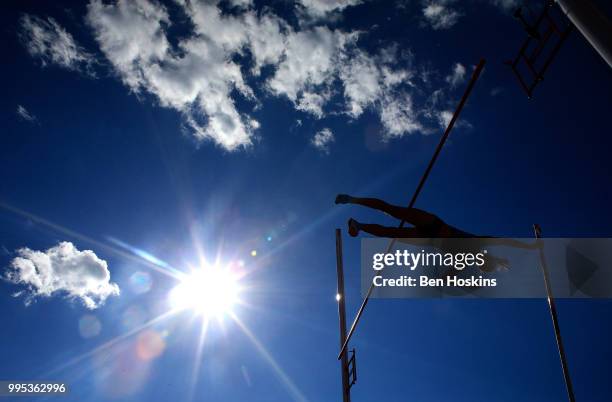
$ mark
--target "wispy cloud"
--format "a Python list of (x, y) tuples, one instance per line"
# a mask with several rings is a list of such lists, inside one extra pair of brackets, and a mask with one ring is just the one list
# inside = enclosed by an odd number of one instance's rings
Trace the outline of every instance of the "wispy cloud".
[(448, 29), (455, 25), (463, 14), (453, 8), (452, 4), (455, 0), (427, 0), (423, 5), (422, 12), (425, 19), (429, 26), (436, 30)]
[[(422, 109), (421, 113), (424, 119), (431, 121), (436, 126), (443, 129), (447, 127), (453, 115), (453, 111), (456, 106), (457, 99), (452, 92), (465, 83), (467, 76), (467, 72), (471, 67), (467, 67), (463, 64), (458, 62), (453, 64), (450, 73), (443, 78), (447, 85), (439, 88), (432, 92)], [(466, 120), (462, 119), (455, 122), (455, 127), (468, 129), (472, 128), (472, 124)]]
[(437, 113), (437, 117), (441, 128), (446, 128), (450, 122), (453, 116), (453, 112), (449, 110), (444, 110)]
[(314, 136), (311, 141), (312, 145), (320, 150), (325, 153), (329, 153), (329, 147), (331, 143), (335, 140), (333, 132), (328, 128), (324, 128), (317, 132)]
[[(344, 94), (346, 101), (346, 113), (353, 118), (357, 118), (367, 109), (372, 109), (378, 114), (384, 130), (384, 138), (397, 137), (415, 132), (422, 128), (417, 111), (413, 104), (412, 88), (414, 84), (415, 73), (411, 68), (413, 61), (411, 52), (403, 61), (394, 45), (381, 50), (378, 54), (370, 55), (358, 49), (345, 55), (343, 62), (339, 67), (339, 74), (344, 90)], [(406, 65), (400, 66), (400, 60)]]
[[(444, 30), (452, 27), (465, 15), (457, 4), (462, 4), (456, 0), (422, 0), (422, 14), (426, 25), (436, 30)], [(508, 12), (519, 6), (519, 0), (482, 0), (482, 3), (494, 6), (504, 12)]]
[(26, 248), (22, 248), (16, 251), (18, 256), (13, 259), (3, 278), (10, 282), (19, 285), (25, 288), (14, 294), (18, 297), (23, 296), (27, 305), (40, 297), (49, 297), (57, 295), (71, 299), (79, 299), (88, 309), (94, 309), (102, 305), (109, 296), (119, 295), (119, 288), (117, 284), (111, 282), (107, 262), (97, 257), (93, 251), (89, 250), (79, 251), (71, 242), (62, 242), (57, 245), (44, 251), (37, 251)]
[(71, 34), (58, 24), (54, 19), (50, 17), (43, 19), (36, 16), (26, 14), (20, 18), (20, 29), (19, 36), (24, 45), (31, 56), (40, 60), (43, 66), (53, 64), (69, 70), (84, 72), (88, 74), (93, 74), (91, 68), (95, 60), (93, 56), (80, 46), (76, 42)]
[(453, 67), (452, 72), (445, 78), (446, 82), (450, 84), (453, 88), (465, 81), (466, 74), (466, 70), (465, 66), (460, 63), (456, 63)]
[(309, 19), (315, 19), (313, 20), (337, 17), (343, 10), (349, 7), (361, 4), (365, 0), (298, 0), (298, 4), (302, 7), (301, 11), (303, 16)]
[(33, 114), (28, 111), (25, 107), (21, 105), (17, 105), (16, 112), (17, 114), (22, 120), (33, 123), (37, 121), (37, 117)]

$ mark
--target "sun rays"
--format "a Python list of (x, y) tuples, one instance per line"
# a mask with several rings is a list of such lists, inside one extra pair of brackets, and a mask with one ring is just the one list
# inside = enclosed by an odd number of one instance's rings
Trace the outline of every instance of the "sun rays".
[[(190, 374), (189, 400), (196, 400), (203, 365), (207, 358), (205, 351), (211, 334), (224, 337), (229, 335), (228, 330), (240, 329), (253, 347), (253, 351), (270, 369), (295, 402), (304, 402), (308, 400), (289, 376), (239, 315), (249, 311), (257, 311), (257, 307), (248, 303), (248, 293), (254, 290), (249, 276), (270, 264), (275, 247), (262, 248), (260, 252), (254, 250), (252, 242), (244, 247), (233, 247), (233, 254), (219, 246), (209, 261), (196, 233), (190, 233), (195, 253), (192, 264), (182, 263), (183, 269), (179, 269), (155, 255), (116, 238), (107, 236), (103, 242), (7, 204), (0, 203), (0, 207), (54, 231), (77, 239), (102, 249), (129, 263), (150, 269), (150, 273), (138, 270), (126, 276), (126, 285), (130, 291), (123, 295), (124, 306), (119, 305), (119, 317), (112, 317), (112, 321), (124, 326), (123, 332), (88, 350), (64, 361), (44, 374), (44, 378), (63, 374), (78, 378), (89, 370), (105, 373), (100, 386), (107, 391), (120, 392), (117, 386), (106, 384), (109, 380), (122, 378), (120, 371), (127, 367), (140, 372), (143, 376), (138, 384), (126, 384), (125, 392), (135, 392), (134, 387), (145, 387), (150, 367), (172, 350), (173, 337), (184, 335), (188, 328), (198, 327), (193, 335), (194, 354)], [(103, 321), (91, 314), (79, 322), (79, 329), (82, 337), (90, 342), (104, 332)], [(262, 245), (268, 245), (273, 238), (268, 234), (263, 237)], [(142, 305), (142, 300), (148, 300), (149, 306)], [(163, 274), (154, 280), (155, 273)]]

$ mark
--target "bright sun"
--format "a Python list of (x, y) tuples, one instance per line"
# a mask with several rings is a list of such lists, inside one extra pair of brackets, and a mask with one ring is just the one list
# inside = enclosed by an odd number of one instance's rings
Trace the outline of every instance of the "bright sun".
[(227, 270), (215, 268), (198, 270), (185, 278), (170, 292), (169, 299), (170, 303), (174, 309), (180, 310), (187, 309), (192, 309), (201, 314), (212, 316), (219, 316), (231, 312), (232, 308), (238, 300), (239, 288), (236, 278)]

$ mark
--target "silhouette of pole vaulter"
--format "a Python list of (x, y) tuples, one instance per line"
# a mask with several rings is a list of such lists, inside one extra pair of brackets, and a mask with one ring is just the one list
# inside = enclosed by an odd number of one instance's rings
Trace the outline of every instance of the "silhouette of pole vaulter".
[(378, 237), (399, 238), (470, 238), (481, 237), (461, 230), (449, 225), (442, 220), (438, 216), (416, 208), (410, 208), (393, 205), (376, 198), (363, 198), (355, 197), (345, 194), (340, 194), (336, 197), (335, 204), (356, 204), (381, 211), (397, 219), (404, 221), (413, 225), (413, 227), (391, 227), (375, 224), (361, 223), (351, 217), (348, 222), (349, 234), (354, 237), (358, 235), (360, 231), (366, 232)]
[[(362, 223), (350, 217), (348, 223), (348, 233), (355, 238), (361, 230), (378, 237), (396, 238), (403, 242), (418, 245), (426, 245), (426, 242), (413, 240), (410, 239), (472, 239), (466, 242), (448, 241), (430, 245), (451, 252), (457, 252), (494, 245), (506, 246), (524, 249), (536, 249), (542, 246), (540, 240), (530, 244), (514, 239), (475, 235), (451, 226), (435, 215), (417, 208), (410, 208), (393, 205), (376, 198), (365, 198), (355, 197), (345, 194), (338, 194), (335, 201), (336, 204), (356, 204), (381, 211), (395, 218), (413, 225), (413, 227), (395, 227), (383, 226), (378, 224)], [(489, 271), (495, 269), (495, 267), (508, 268), (508, 259), (488, 255), (487, 264), (480, 270)]]

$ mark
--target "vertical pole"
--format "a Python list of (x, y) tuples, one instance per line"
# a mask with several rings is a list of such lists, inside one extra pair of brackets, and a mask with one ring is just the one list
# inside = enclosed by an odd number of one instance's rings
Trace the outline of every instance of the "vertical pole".
[[(341, 231), (338, 227), (335, 232), (336, 238), (336, 255), (337, 277), (337, 290), (336, 299), (338, 303), (338, 308), (340, 332), (340, 348), (344, 345), (346, 338), (346, 312), (345, 305), (344, 282), (342, 247), (342, 242)], [(348, 374), (348, 360), (347, 355), (345, 352), (340, 360), (342, 380), (342, 388), (343, 402), (350, 402), (350, 390)]]
[[(575, 402), (573, 387), (570, 376), (562, 340), (558, 320), (556, 308), (552, 292), (548, 270), (542, 247), (539, 249), (540, 255), (540, 263), (544, 279), (545, 286), (547, 294), (547, 299), (552, 320), (560, 359), (564, 377), (569, 402)], [(536, 239), (541, 239), (541, 229), (539, 225), (535, 224), (533, 226)]]

